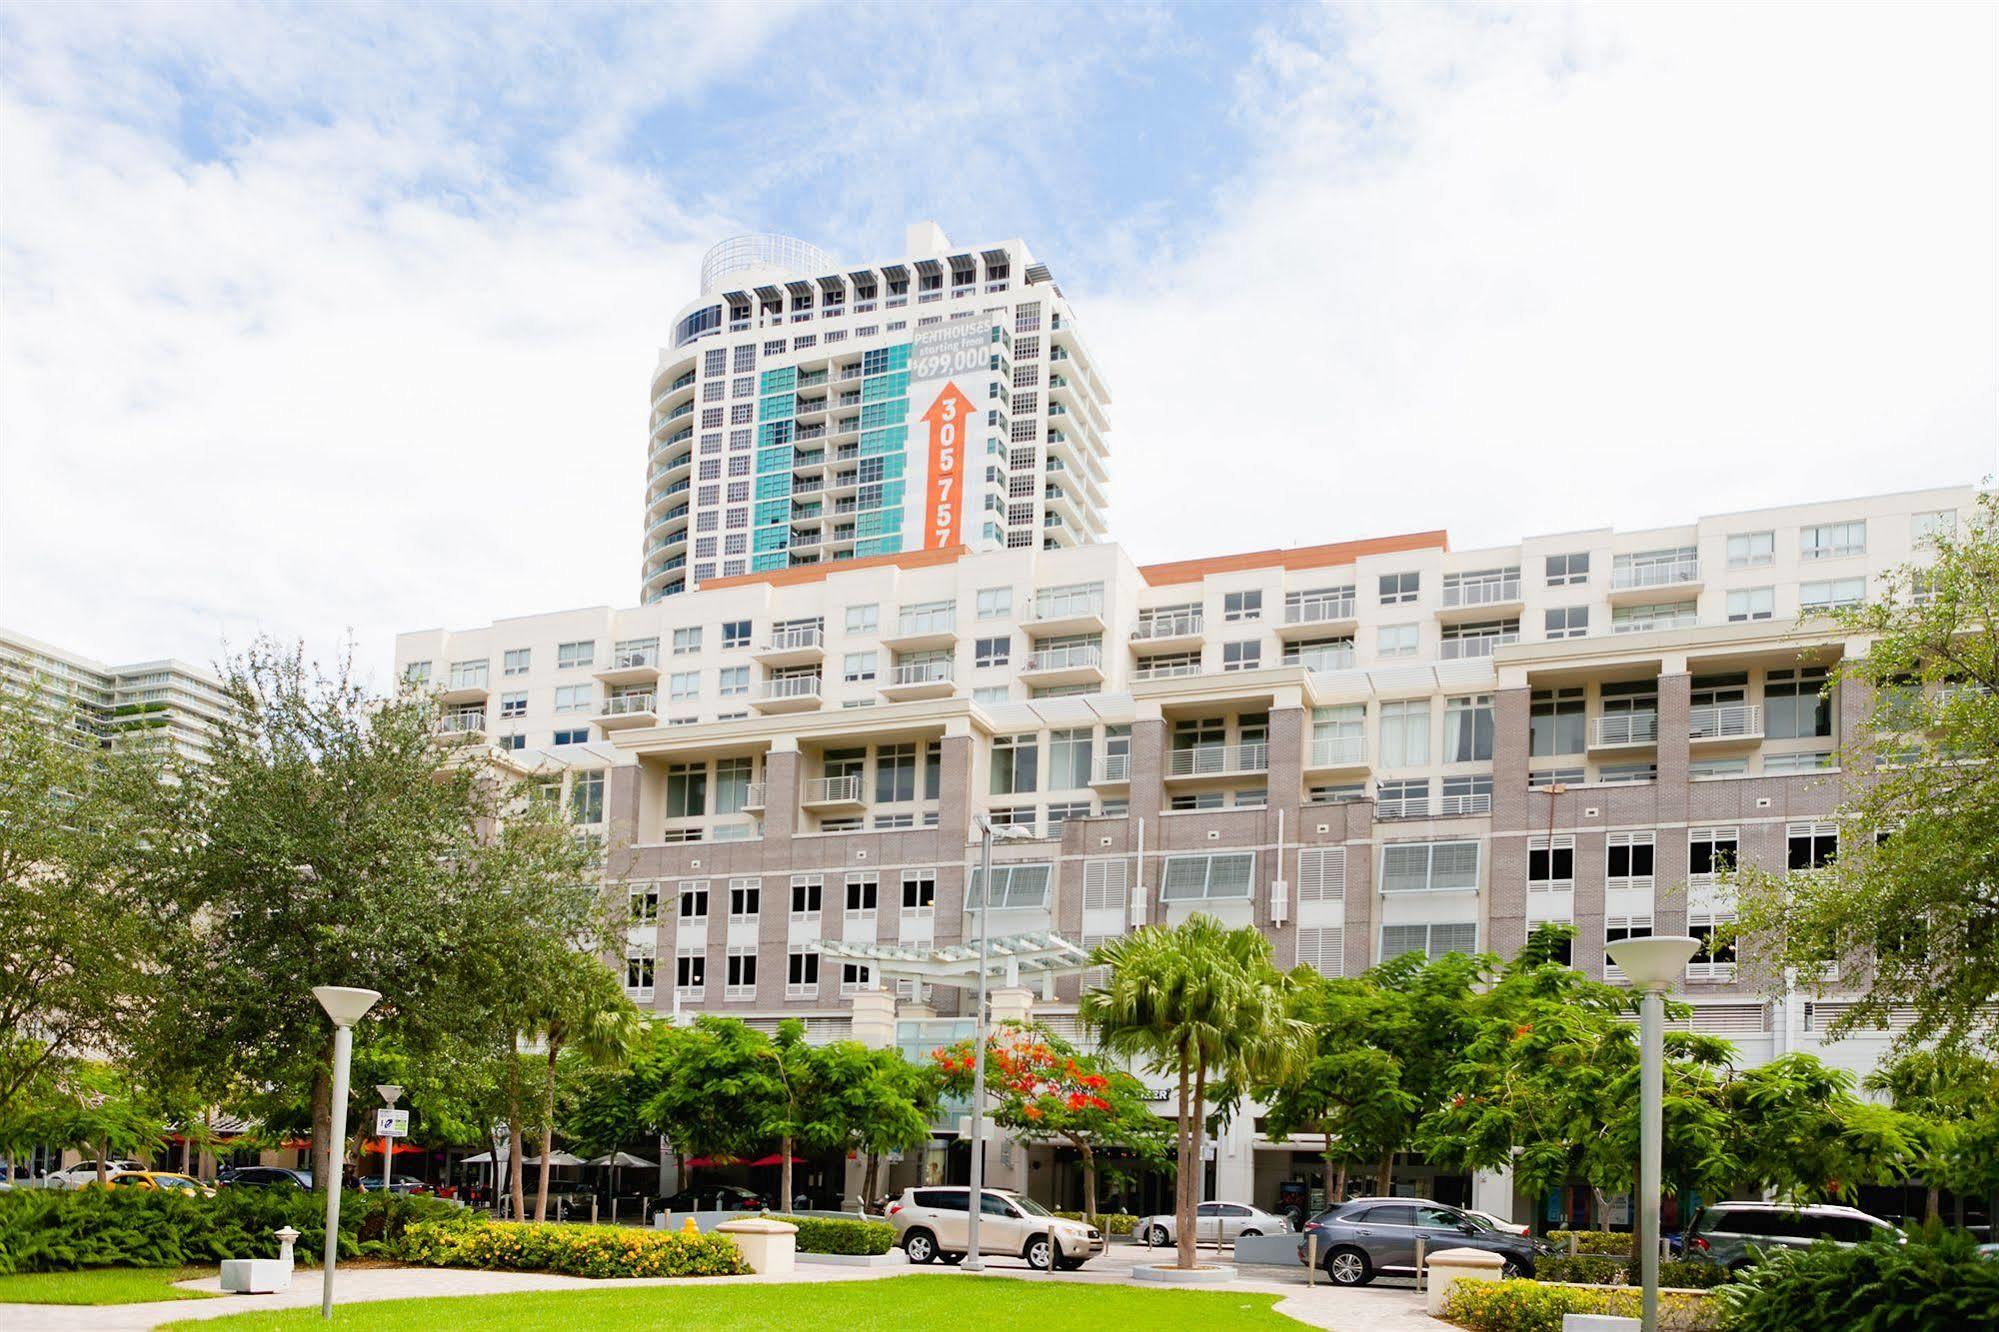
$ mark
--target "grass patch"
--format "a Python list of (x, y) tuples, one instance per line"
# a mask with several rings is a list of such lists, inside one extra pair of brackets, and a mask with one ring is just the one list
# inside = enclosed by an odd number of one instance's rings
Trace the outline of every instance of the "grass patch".
[[(913, 1327), (1020, 1326), (1043, 1332), (1101, 1332), (1108, 1327), (1144, 1328), (1146, 1332), (1210, 1332), (1217, 1327), (1297, 1329), (1297, 1323), (1273, 1311), (1278, 1295), (1192, 1290), (1153, 1290), (1018, 1278), (917, 1275), (819, 1284), (682, 1286), (532, 1293), (357, 1303), (342, 1306), (336, 1320), (343, 1329), (377, 1332), (482, 1332), (489, 1329), (540, 1329), (556, 1327), (617, 1327), (623, 1332), (711, 1327), (823, 1327), (906, 1330)], [(317, 1308), (240, 1315), (168, 1325), (183, 1332), (226, 1332), (231, 1329), (307, 1329), (322, 1327)]]
[(116, 1305), (170, 1300), (210, 1298), (207, 1294), (175, 1288), (174, 1282), (215, 1274), (216, 1268), (97, 1268), (75, 1271), (0, 1275), (0, 1304)]

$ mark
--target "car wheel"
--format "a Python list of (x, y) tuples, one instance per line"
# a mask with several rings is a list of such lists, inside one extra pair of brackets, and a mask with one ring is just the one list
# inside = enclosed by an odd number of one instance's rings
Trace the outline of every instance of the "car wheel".
[(1023, 1255), (1030, 1269), (1037, 1271), (1049, 1271), (1054, 1262), (1054, 1248), (1050, 1238), (1044, 1235), (1031, 1238), (1024, 1249)]
[(937, 1259), (937, 1251), (934, 1238), (929, 1232), (922, 1230), (913, 1230), (905, 1236), (903, 1244), (906, 1255), (912, 1263), (927, 1264)]
[(966, 1254), (955, 1252), (947, 1252), (939, 1251), (938, 1259), (946, 1265), (957, 1265), (964, 1260)]
[(1238, 1239), (1243, 1238), (1259, 1237), (1262, 1231), (1252, 1228), (1248, 1228), (1239, 1232)]
[(1084, 1264), (1085, 1260), (1080, 1258), (1073, 1259), (1067, 1258), (1057, 1258), (1056, 1263), (1057, 1269), (1063, 1271), (1074, 1271), (1080, 1269)]
[(1165, 1226), (1155, 1224), (1148, 1229), (1146, 1237), (1147, 1244), (1151, 1247), (1163, 1247), (1173, 1242)]
[(1329, 1252), (1325, 1260), (1325, 1268), (1328, 1275), (1337, 1285), (1360, 1286), (1370, 1283), (1374, 1276), (1369, 1258), (1362, 1250), (1349, 1246), (1342, 1246)]
[(1502, 1279), (1515, 1279), (1524, 1275), (1523, 1269), (1518, 1261), (1510, 1257), (1505, 1257), (1502, 1262), (1501, 1273)]

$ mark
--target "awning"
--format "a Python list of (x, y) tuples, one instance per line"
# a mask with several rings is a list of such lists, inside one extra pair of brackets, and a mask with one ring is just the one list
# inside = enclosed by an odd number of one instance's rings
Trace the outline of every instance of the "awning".
[[(410, 1143), (390, 1140), (393, 1144), (392, 1155), (425, 1155), (428, 1149)], [(363, 1155), (379, 1155), (382, 1151), (382, 1142), (374, 1141), (363, 1146)]]
[[(820, 940), (812, 946), (824, 956), (866, 963), (885, 975), (909, 977), (950, 985), (975, 985), (979, 970), (979, 948), (975, 945), (952, 945), (937, 947), (915, 947), (892, 943), (854, 942), (843, 940)], [(1019, 984), (1023, 975), (1045, 979), (1081, 973), (1090, 967), (1090, 951), (1054, 932), (1035, 932), (990, 939), (987, 945), (987, 973), (1004, 975), (1007, 984)]]
[(590, 1160), (588, 1164), (594, 1167), (647, 1168), (656, 1168), (659, 1163), (623, 1151), (619, 1151)]

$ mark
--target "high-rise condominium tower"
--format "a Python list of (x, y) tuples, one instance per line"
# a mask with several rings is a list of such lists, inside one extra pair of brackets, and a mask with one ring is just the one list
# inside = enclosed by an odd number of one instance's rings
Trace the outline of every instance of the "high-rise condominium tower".
[(929, 549), (1056, 549), (1103, 539), (1107, 498), (1106, 390), (1059, 286), (1020, 240), (960, 248), (927, 221), (909, 228), (904, 258), (850, 269), (802, 240), (770, 235), (739, 236), (715, 246), (703, 260), (700, 297), (679, 311), (652, 382), (641, 597), (648, 602), (722, 579), (801, 566)]

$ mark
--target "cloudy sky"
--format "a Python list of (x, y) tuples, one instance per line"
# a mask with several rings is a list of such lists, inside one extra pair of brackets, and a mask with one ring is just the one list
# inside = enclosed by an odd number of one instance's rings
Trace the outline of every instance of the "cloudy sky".
[(86, 5), (0, 4), (0, 623), (106, 658), (213, 657), (263, 630), (329, 650), (348, 637), (383, 679), (394, 631), (636, 598), (648, 377), (671, 313), (694, 294), (700, 252), (730, 233), (783, 230), (858, 262), (893, 257), (907, 221), (933, 217), (961, 243), (1020, 235), (1056, 270), (1113, 388), (1114, 532), (1145, 561), (1446, 525), (1460, 548), (1584, 525), (1646, 526), (1755, 505), (1978, 480), (1999, 466), (1999, 9), (1951, 8), (916, 5), (508, 6)]

